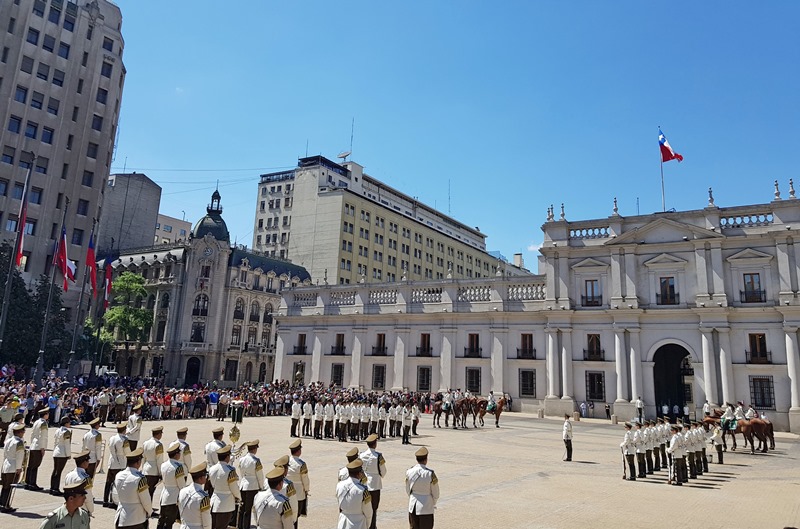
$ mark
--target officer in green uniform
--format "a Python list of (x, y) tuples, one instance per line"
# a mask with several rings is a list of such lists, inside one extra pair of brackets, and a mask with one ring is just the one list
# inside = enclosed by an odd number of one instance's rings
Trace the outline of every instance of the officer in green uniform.
[(64, 505), (53, 511), (48, 514), (43, 521), (39, 529), (88, 529), (90, 526), (90, 515), (83, 507), (86, 497), (86, 491), (83, 487), (83, 483), (77, 483), (72, 485), (65, 485), (63, 489), (65, 501)]

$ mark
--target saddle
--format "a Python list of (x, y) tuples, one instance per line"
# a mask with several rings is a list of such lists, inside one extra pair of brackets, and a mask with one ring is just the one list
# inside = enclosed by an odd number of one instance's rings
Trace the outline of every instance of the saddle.
[(445, 402), (442, 407), (444, 411), (449, 411), (451, 407), (450, 404)]
[(496, 407), (496, 403), (489, 403), (487, 406), (487, 412), (492, 412), (494, 411)]

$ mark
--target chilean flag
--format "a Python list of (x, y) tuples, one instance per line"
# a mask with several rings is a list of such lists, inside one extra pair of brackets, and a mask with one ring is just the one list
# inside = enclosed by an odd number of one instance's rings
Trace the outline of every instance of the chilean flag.
[(68, 279), (74, 282), (76, 268), (73, 262), (68, 258), (67, 251), (66, 229), (62, 226), (62, 232), (60, 240), (56, 242), (56, 248), (53, 259), (53, 265), (57, 267), (62, 273), (63, 277), (63, 288), (66, 293), (68, 290)]
[(87, 249), (86, 266), (90, 275), (90, 281), (93, 297), (96, 297), (97, 291), (97, 272), (96, 261), (93, 237), (94, 237), (94, 226), (90, 235), (89, 245)]
[(105, 283), (104, 294), (104, 310), (108, 308), (111, 297), (112, 287), (112, 278), (113, 270), (110, 261), (106, 259), (105, 266), (105, 270), (104, 279)]
[(683, 161), (683, 156), (672, 149), (669, 143), (659, 127), (659, 135), (658, 137), (662, 161), (661, 163), (676, 159), (680, 162)]

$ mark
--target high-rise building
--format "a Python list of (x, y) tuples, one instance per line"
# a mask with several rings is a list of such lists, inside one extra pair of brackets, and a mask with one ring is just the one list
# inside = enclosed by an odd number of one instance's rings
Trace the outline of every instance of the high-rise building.
[(110, 175), (104, 193), (102, 213), (100, 219), (96, 245), (98, 258), (109, 254), (117, 254), (121, 250), (152, 246), (154, 229), (158, 222), (161, 193), (161, 187), (144, 174), (136, 172)]
[[(126, 71), (122, 60), (124, 44), (121, 32), (122, 14), (117, 6), (106, 0), (76, 2), (61, 0), (4, 0), (0, 5), (0, 132), (0, 237), (13, 242), (26, 172), (32, 167), (26, 226), (24, 274), (29, 280), (49, 271), (53, 246), (68, 198), (66, 228), (69, 258), (83, 265), (94, 218), (99, 217), (103, 194), (110, 169)], [(71, 289), (65, 303), (74, 305), (73, 293), (80, 289)], [(84, 266), (79, 265), (77, 281), (83, 281)]]
[(184, 220), (162, 214), (158, 214), (158, 221), (155, 227), (154, 244), (168, 244), (187, 239), (191, 231), (191, 223)]
[(471, 228), (364, 173), (361, 166), (353, 162), (335, 163), (321, 156), (300, 158), (297, 169), (261, 175), (257, 199), (253, 241), (253, 248), (274, 257), (285, 258), (306, 268), (314, 281), (336, 284), (414, 280), (457, 278), (477, 278), (497, 275), (498, 271), (511, 275), (528, 273), (487, 253), (484, 234), (477, 228)]

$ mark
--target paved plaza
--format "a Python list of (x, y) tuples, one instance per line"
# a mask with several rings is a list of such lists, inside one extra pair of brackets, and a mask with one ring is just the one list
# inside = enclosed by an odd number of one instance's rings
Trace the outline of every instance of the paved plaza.
[[(403, 446), (398, 438), (380, 442), (377, 449), (385, 454), (387, 470), (378, 518), (379, 529), (408, 528), (403, 472), (415, 463), (413, 453), (421, 445), (430, 448), (429, 465), (439, 476), (441, 495), (434, 525), (440, 529), (491, 527), (516, 528), (631, 527), (666, 528), (690, 524), (706, 528), (725, 527), (752, 528), (800, 525), (800, 475), (797, 470), (800, 445), (797, 435), (776, 433), (776, 450), (767, 454), (726, 453), (725, 465), (711, 464), (710, 473), (679, 488), (666, 485), (666, 472), (634, 482), (622, 481), (622, 461), (619, 446), (624, 429), (605, 420), (589, 419), (574, 423), (574, 462), (562, 462), (561, 420), (539, 419), (525, 413), (503, 414), (499, 430), (489, 423), (482, 429), (455, 430), (431, 428), (431, 415), (424, 415), (417, 436), (412, 438), (412, 446)], [(345, 452), (357, 444), (305, 439), (302, 457), (309, 466), (311, 486), (308, 517), (300, 519), (300, 529), (327, 529), (336, 527), (338, 509), (334, 493), (337, 471), (345, 462)], [(261, 442), (258, 455), (269, 469), (273, 460), (288, 452), (290, 419), (286, 417), (244, 418), (240, 442), (258, 438)], [(42, 517), (62, 503), (54, 496), (19, 489), (13, 502), (18, 512), (1, 517), (9, 528), (38, 528)], [(152, 426), (164, 425), (164, 442), (174, 441), (176, 428), (188, 426), (194, 462), (200, 461), (211, 430), (222, 423), (209, 419), (183, 421), (145, 422), (141, 444)], [(112, 528), (114, 511), (96, 504), (92, 528)], [(49, 450), (39, 474), (39, 485), (47, 486), (53, 462)], [(95, 496), (101, 498), (106, 474), (99, 474), (94, 484)], [(74, 437), (74, 453), (87, 426), (77, 426)], [(115, 432), (110, 428), (101, 429), (105, 440)], [(227, 421), (225, 440), (232, 424)], [(65, 472), (75, 467), (70, 461)]]

